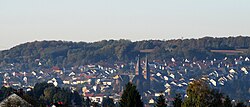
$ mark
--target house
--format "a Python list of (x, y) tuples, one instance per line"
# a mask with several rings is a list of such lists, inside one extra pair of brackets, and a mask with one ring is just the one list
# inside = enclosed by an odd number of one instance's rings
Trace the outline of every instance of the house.
[(107, 85), (112, 85), (112, 80), (110, 79), (102, 79), (101, 82), (102, 80), (102, 84), (106, 86)]
[(93, 101), (98, 103), (101, 104), (103, 100), (104, 96), (104, 94), (97, 94), (92, 97), (89, 98), (93, 100)]
[(62, 73), (62, 71), (59, 67), (55, 66), (53, 67), (52, 68), (53, 72), (60, 73)]
[(87, 97), (91, 99), (91, 101), (96, 102), (100, 104), (101, 104), (103, 100), (104, 94), (96, 94), (93, 93), (89, 94), (85, 94), (85, 97)]
[(153, 98), (151, 98), (148, 103), (151, 104), (155, 104), (155, 102)]
[(6, 98), (1, 102), (0, 103), (0, 107), (33, 107), (33, 106), (19, 96), (14, 93), (12, 94)]

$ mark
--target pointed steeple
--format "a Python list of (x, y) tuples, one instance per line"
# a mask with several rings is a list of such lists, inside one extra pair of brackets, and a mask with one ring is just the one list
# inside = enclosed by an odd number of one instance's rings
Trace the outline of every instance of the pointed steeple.
[(146, 55), (145, 61), (145, 65), (146, 79), (149, 80), (150, 80), (150, 70), (148, 62), (148, 57)]
[(142, 70), (140, 62), (140, 55), (138, 55), (138, 58), (136, 68), (136, 75), (142, 75)]
[(145, 62), (145, 69), (144, 67), (146, 74), (146, 79), (145, 84), (146, 82), (145, 89), (146, 90), (150, 90), (150, 85), (151, 85), (150, 81), (151, 83), (150, 77), (151, 73), (150, 75), (150, 68), (148, 62), (148, 58), (146, 55)]

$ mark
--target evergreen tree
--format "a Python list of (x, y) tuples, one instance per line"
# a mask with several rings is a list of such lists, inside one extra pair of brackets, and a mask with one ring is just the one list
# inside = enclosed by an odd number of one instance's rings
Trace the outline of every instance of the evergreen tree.
[(160, 95), (157, 100), (157, 102), (155, 106), (156, 107), (167, 107), (166, 101), (164, 96), (162, 95)]
[(173, 106), (176, 107), (181, 107), (182, 101), (181, 95), (180, 94), (176, 94), (175, 99), (173, 102)]
[(136, 90), (136, 86), (129, 82), (130, 83), (126, 84), (126, 86), (125, 90), (124, 90), (120, 100), (120, 107), (143, 107), (143, 102), (141, 101), (141, 97), (137, 89)]
[(74, 91), (73, 96), (74, 94), (74, 101), (75, 105), (82, 106), (82, 98), (77, 91)]
[(82, 99), (82, 103), (83, 107), (86, 107), (86, 101), (84, 97)]
[(90, 107), (91, 103), (91, 101), (88, 96), (85, 102), (85, 106), (88, 107)]
[(207, 107), (223, 107), (223, 101), (222, 103), (223, 95), (223, 94), (218, 92), (218, 91), (214, 89), (210, 89), (209, 93), (206, 98), (205, 102), (207, 102)]
[(115, 106), (114, 102), (112, 98), (104, 98), (102, 103), (102, 107), (115, 107)]

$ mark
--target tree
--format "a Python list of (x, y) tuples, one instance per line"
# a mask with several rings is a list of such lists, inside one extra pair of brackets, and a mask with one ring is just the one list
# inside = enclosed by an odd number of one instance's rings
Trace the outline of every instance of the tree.
[(157, 100), (157, 102), (155, 106), (156, 107), (167, 107), (166, 101), (164, 95), (160, 95)]
[(184, 101), (184, 107), (204, 107), (206, 106), (205, 102), (206, 104), (205, 100), (206, 96), (209, 92), (209, 88), (207, 84), (206, 85), (205, 81), (201, 80), (197, 80), (192, 82), (188, 85), (186, 92), (187, 90), (187, 96), (188, 96)]
[(114, 102), (112, 98), (104, 98), (102, 103), (102, 107), (115, 107), (115, 106)]
[(223, 102), (224, 107), (232, 107), (231, 98), (230, 100), (229, 96), (226, 96), (224, 103)]
[(222, 107), (223, 106), (223, 102), (222, 99), (224, 98), (223, 94), (218, 91), (219, 90), (212, 89), (211, 88), (210, 93), (208, 96), (206, 100), (208, 101), (206, 102), (210, 102), (209, 103), (208, 107)]
[(248, 42), (250, 39), (250, 37), (239, 37), (221, 38), (206, 37), (198, 39), (190, 39), (180, 40), (182, 39), (165, 41), (155, 40), (148, 40), (132, 42), (128, 40), (105, 40), (98, 42), (91, 43), (79, 42), (51, 41), (37, 41), (29, 43), (22, 44), (5, 51), (0, 51), (0, 65), (4, 66), (10, 63), (21, 63), (20, 69), (24, 70), (31, 69), (38, 66), (37, 62), (33, 60), (39, 58), (48, 60), (42, 60), (43, 64), (42, 67), (50, 68), (55, 65), (66, 66), (81, 65), (85, 63), (96, 63), (104, 61), (109, 62), (121, 61), (128, 62), (134, 59), (141, 49), (154, 49), (154, 54), (148, 55), (153, 59), (168, 59), (172, 57), (175, 57), (192, 59), (196, 57), (197, 59), (214, 58), (224, 58), (225, 54), (211, 52), (210, 50), (215, 49), (231, 49), (244, 48), (249, 50), (244, 53), (249, 55), (250, 52), (249, 49), (250, 46)]
[[(85, 102), (84, 103), (86, 104), (83, 104), (87, 107), (90, 107), (91, 103), (91, 101), (88, 96)], [(83, 101), (84, 101), (84, 100), (83, 99)]]
[(248, 107), (242, 102), (238, 102), (236, 106), (234, 107)]
[(39, 99), (42, 94), (43, 94), (45, 89), (49, 87), (53, 87), (53, 84), (49, 84), (45, 82), (41, 82), (43, 83), (36, 83), (34, 87), (34, 91), (33, 89), (35, 97), (38, 99)]
[(1, 89), (0, 100), (2, 100), (10, 95), (14, 92), (14, 89), (11, 87), (7, 87), (9, 88), (2, 86)]
[(75, 105), (82, 106), (82, 98), (77, 91), (74, 91), (73, 95), (74, 99), (74, 101)]
[(173, 102), (173, 106), (176, 107), (181, 107), (182, 101), (181, 95), (180, 94), (176, 94), (175, 98)]
[(183, 105), (185, 107), (219, 107), (223, 106), (222, 101), (223, 95), (217, 91), (212, 89), (210, 89), (209, 85), (203, 80), (196, 80), (192, 82), (188, 85), (187, 92), (187, 98), (185, 98)]
[(120, 105), (120, 107), (143, 107), (143, 102), (141, 101), (141, 97), (137, 89), (136, 90), (136, 86), (129, 82), (130, 83), (126, 84), (126, 86), (125, 90), (124, 90), (119, 103)]
[[(82, 98), (79, 94), (78, 92), (74, 92), (73, 94), (69, 88), (62, 88), (58, 87), (50, 86), (50, 84), (44, 83), (39, 83), (37, 84), (36, 85), (36, 89), (32, 90), (28, 92), (25, 92), (21, 89), (18, 90), (18, 91), (10, 87), (9, 88), (3, 87), (0, 90), (0, 99), (2, 99), (8, 97), (11, 93), (15, 93), (19, 96), (25, 100), (29, 103), (36, 107), (49, 105), (53, 103), (53, 104), (65, 106), (81, 106), (82, 104)], [(15, 102), (9, 104), (7, 105), (19, 104), (19, 102), (15, 101)], [(36, 93), (34, 92), (40, 93), (40, 91), (43, 92), (40, 96), (36, 95)], [(91, 103), (89, 103), (87, 107), (89, 107)], [(36, 90), (35, 92), (33, 91)], [(38, 97), (40, 98), (35, 98)]]
[(96, 102), (92, 102), (92, 105), (91, 103), (92, 107), (100, 107), (100, 105)]
[(28, 95), (29, 94), (23, 94), (25, 95), (21, 96), (23, 99), (32, 105), (37, 107), (38, 106), (42, 104), (36, 100), (37, 99), (33, 97)]
[(45, 99), (51, 102), (52, 102), (54, 94), (56, 93), (56, 88), (54, 87), (49, 87), (45, 89), (44, 92)]
[(52, 97), (55, 102), (55, 103), (59, 102), (63, 102), (61, 103), (66, 104), (68, 102), (67, 99), (67, 94), (63, 93), (65, 92), (60, 91), (55, 94), (54, 95), (53, 97)]

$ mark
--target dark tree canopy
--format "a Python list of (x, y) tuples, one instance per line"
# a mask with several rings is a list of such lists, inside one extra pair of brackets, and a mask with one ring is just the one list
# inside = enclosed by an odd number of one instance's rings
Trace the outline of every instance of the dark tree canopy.
[(166, 99), (165, 99), (164, 95), (160, 95), (157, 99), (157, 101), (155, 107), (167, 107)]
[(181, 95), (180, 94), (176, 94), (175, 98), (173, 102), (173, 106), (176, 107), (181, 107), (182, 101)]
[(238, 103), (237, 104), (235, 107), (247, 107), (244, 103), (240, 102)]
[(126, 84), (126, 86), (125, 90), (124, 90), (119, 103), (120, 105), (120, 107), (143, 107), (143, 103), (141, 99), (141, 97), (139, 93), (136, 88), (136, 86), (129, 82), (130, 83)]
[(74, 91), (73, 95), (74, 95), (73, 99), (74, 98), (73, 102), (74, 100), (75, 105), (82, 106), (82, 101), (83, 103), (81, 95), (76, 91)]
[(89, 97), (87, 97), (83, 105), (87, 107), (90, 107), (91, 105), (91, 99), (90, 101)]
[(212, 49), (218, 50), (219, 49), (223, 50), (232, 49), (243, 49), (247, 50), (242, 55), (250, 55), (250, 37), (244, 37), (240, 36), (238, 37), (220, 38), (206, 37), (198, 39), (188, 39), (180, 40), (182, 39), (164, 41), (158, 40), (149, 40), (139, 41), (133, 42), (129, 40), (105, 40), (91, 43), (81, 42), (54, 41), (40, 41), (30, 42), (16, 46), (8, 50), (0, 51), (0, 65), (3, 66), (9, 63), (18, 63), (21, 70), (31, 69), (34, 67), (38, 67), (38, 62), (34, 61), (38, 58), (41, 63), (42, 61), (43, 67), (47, 67), (49, 68), (53, 66), (65, 67), (90, 63), (109, 62), (117, 62), (122, 61), (129, 62), (135, 58), (141, 50), (146, 49), (153, 49), (152, 54), (147, 56), (151, 59), (169, 59), (173, 57), (180, 58), (196, 59), (217, 58), (221, 58), (225, 56), (225, 54), (215, 53), (211, 52)]
[(229, 96), (226, 96), (224, 103), (224, 107), (232, 107), (231, 98), (230, 100)]
[(104, 98), (102, 103), (102, 107), (115, 107), (115, 106), (114, 102), (112, 98)]
[[(0, 100), (2, 100), (4, 99), (13, 93), (17, 94), (19, 96), (24, 99), (29, 103), (36, 107), (43, 106), (41, 107), (47, 106), (51, 106), (51, 104), (53, 104), (58, 105), (59, 103), (63, 106), (82, 106), (83, 103), (85, 103), (81, 100), (83, 99), (81, 95), (80, 96), (78, 92), (74, 91), (73, 93), (70, 89), (66, 88), (55, 87), (54, 85), (44, 82), (42, 83), (37, 83), (32, 91), (25, 92), (21, 89), (17, 89), (19, 90), (10, 87), (6, 88), (7, 87), (2, 87), (0, 90)], [(89, 106), (90, 104), (92, 102), (89, 102)]]

